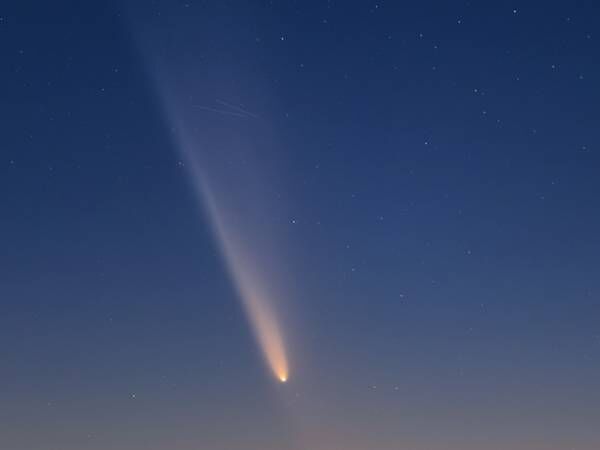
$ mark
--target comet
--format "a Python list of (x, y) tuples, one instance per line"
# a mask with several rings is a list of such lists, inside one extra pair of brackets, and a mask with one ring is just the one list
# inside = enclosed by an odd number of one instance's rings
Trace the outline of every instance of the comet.
[[(189, 118), (163, 98), (167, 106), (167, 116), (176, 139), (176, 143), (202, 210), (207, 218), (225, 266), (248, 319), (251, 330), (266, 363), (276, 380), (284, 384), (289, 380), (290, 372), (283, 335), (277, 314), (274, 307), (276, 295), (271, 288), (273, 272), (259, 255), (261, 248), (255, 243), (269, 236), (269, 230), (261, 229), (264, 213), (261, 207), (261, 195), (252, 192), (252, 186), (239, 185), (233, 189), (230, 184), (236, 184), (238, 178), (229, 173), (223, 173), (221, 160), (217, 162), (203, 154), (204, 147), (190, 133)], [(243, 178), (260, 179), (260, 174), (236, 173)], [(222, 181), (229, 177), (234, 178), (231, 182)]]
[(231, 89), (223, 86), (220, 78), (206, 79), (206, 68), (178, 53), (156, 51), (158, 43), (149, 37), (147, 41), (141, 28), (139, 42), (148, 64), (164, 119), (171, 131), (172, 138), (201, 210), (209, 223), (222, 260), (244, 311), (254, 338), (268, 368), (277, 382), (286, 383), (291, 376), (278, 307), (285, 296), (282, 280), (277, 278), (282, 265), (277, 259), (280, 246), (274, 236), (280, 232), (275, 221), (268, 219), (278, 217), (277, 208), (272, 205), (274, 188), (266, 182), (272, 162), (271, 154), (260, 152), (267, 134), (267, 122), (260, 120), (258, 114), (232, 101), (226, 101), (216, 98), (211, 102), (206, 99), (218, 92), (225, 92), (229, 97)]

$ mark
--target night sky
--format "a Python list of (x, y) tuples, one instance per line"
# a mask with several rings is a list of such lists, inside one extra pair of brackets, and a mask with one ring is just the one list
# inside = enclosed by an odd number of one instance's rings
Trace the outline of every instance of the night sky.
[(600, 3), (593, 1), (261, 1), (131, 0), (127, 1), (3, 2), (0, 10), (0, 450), (598, 450), (600, 436)]

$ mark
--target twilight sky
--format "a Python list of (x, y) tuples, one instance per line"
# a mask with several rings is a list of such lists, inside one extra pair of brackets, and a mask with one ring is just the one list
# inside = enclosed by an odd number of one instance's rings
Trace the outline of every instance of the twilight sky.
[(594, 1), (261, 1), (126, 0), (87, 2), (10, 2), (0, 5), (0, 249), (0, 450), (597, 450), (600, 446), (600, 89), (600, 6)]

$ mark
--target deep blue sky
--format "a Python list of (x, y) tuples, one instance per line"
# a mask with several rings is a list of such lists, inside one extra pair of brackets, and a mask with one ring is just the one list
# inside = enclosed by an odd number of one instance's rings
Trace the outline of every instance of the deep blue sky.
[[(600, 447), (600, 201), (600, 6), (594, 1), (563, 2), (155, 1), (123, 2), (10, 2), (0, 6), (0, 382), (0, 448), (14, 450), (148, 449), (477, 450), (596, 449)], [(182, 144), (191, 145), (219, 197), (225, 201), (240, 236), (250, 245), (274, 285), (284, 285), (285, 297), (278, 300), (289, 353), (292, 377), (286, 385), (275, 384), (257, 347), (202, 201), (195, 192), (198, 182), (182, 158)], [(253, 116), (236, 117), (223, 101), (250, 111)]]

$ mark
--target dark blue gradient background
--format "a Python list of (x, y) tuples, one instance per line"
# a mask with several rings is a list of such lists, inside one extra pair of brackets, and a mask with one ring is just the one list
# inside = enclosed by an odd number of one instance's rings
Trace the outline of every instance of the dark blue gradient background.
[[(7, 2), (0, 9), (0, 448), (8, 450), (274, 450), (278, 449), (345, 450), (593, 450), (600, 447), (600, 126), (600, 7), (593, 1), (567, 2), (141, 1), (125, 2)], [(274, 249), (290, 275), (282, 320), (289, 346), (292, 379), (285, 385), (276, 384), (266, 368), (179, 153), (161, 97), (162, 77), (153, 61), (170, 62), (161, 69), (199, 74), (196, 87), (206, 105), (218, 99), (241, 105), (261, 117), (258, 121), (196, 111), (193, 117), (209, 145), (220, 146), (228, 134), (277, 154), (277, 163), (257, 171), (273, 183), (271, 217), (285, 230), (285, 245)], [(224, 187), (239, 180), (220, 177)]]

